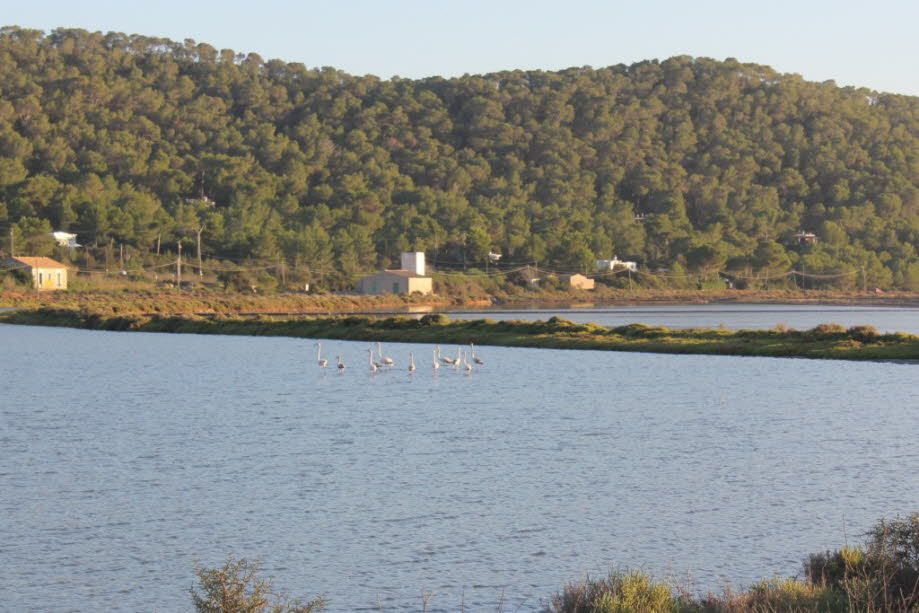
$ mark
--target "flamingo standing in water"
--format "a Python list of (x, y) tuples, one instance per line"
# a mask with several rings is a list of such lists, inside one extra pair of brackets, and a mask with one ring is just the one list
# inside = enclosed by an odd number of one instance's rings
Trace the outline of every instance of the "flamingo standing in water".
[(340, 356), (336, 356), (337, 363), (337, 367), (340, 373), (344, 371), (346, 367), (344, 363), (342, 361)]
[(441, 362), (442, 362), (446, 365), (454, 365), (454, 360), (450, 358), (446, 357), (442, 357), (440, 354), (440, 347), (438, 344), (436, 347), (437, 355)]
[(325, 368), (327, 365), (327, 360), (321, 357), (321, 343), (316, 342), (315, 346), (317, 347), (317, 362), (320, 367)]
[(473, 362), (477, 364), (478, 365), (483, 365), (484, 361), (479, 358), (475, 355), (474, 343), (470, 343), (471, 351), (471, 355)]
[(415, 371), (416, 369), (412, 352), (410, 352), (410, 363), (408, 367), (408, 369), (410, 373)]
[(473, 369), (472, 365), (467, 361), (466, 360), (466, 355), (464, 350), (462, 360), (462, 364), (464, 369), (467, 373), (472, 371)]
[(372, 347), (367, 350), (368, 351), (369, 367), (371, 373), (376, 373), (379, 369), (376, 363), (372, 360), (373, 352)]
[(381, 346), (381, 342), (377, 342), (377, 347), (380, 359), (383, 365), (388, 366), (394, 366), (394, 362), (392, 358), (388, 357), (383, 357)]
[(438, 360), (437, 351), (436, 348), (432, 349), (433, 360), (432, 367), (434, 371), (437, 371), (440, 367), (440, 363), (439, 365)]

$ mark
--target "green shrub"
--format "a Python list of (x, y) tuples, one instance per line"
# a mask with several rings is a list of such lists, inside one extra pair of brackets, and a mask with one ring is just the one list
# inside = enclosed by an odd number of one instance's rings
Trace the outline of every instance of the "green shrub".
[(220, 568), (213, 569), (196, 567), (195, 571), (199, 585), (190, 590), (196, 613), (313, 613), (321, 611), (325, 608), (326, 600), (320, 596), (306, 603), (291, 601), (282, 596), (276, 596), (272, 599), (271, 582), (258, 577), (259, 562), (249, 562), (245, 559), (236, 560), (231, 558)]
[(816, 326), (808, 331), (808, 334), (813, 337), (823, 339), (835, 339), (840, 338), (846, 333), (846, 329), (842, 325), (835, 323), (824, 323)]
[(862, 342), (872, 342), (877, 340), (879, 336), (877, 329), (873, 326), (869, 325), (859, 325), (851, 327), (847, 330), (848, 335), (853, 339)]
[(439, 325), (445, 325), (450, 323), (449, 317), (443, 313), (430, 313), (421, 317), (419, 321), (420, 325), (424, 326)]
[(673, 588), (668, 584), (654, 581), (649, 574), (639, 571), (611, 571), (605, 579), (592, 580), (588, 577), (584, 582), (566, 585), (562, 592), (553, 596), (547, 608), (547, 613), (656, 613), (675, 612), (680, 610), (680, 603)]

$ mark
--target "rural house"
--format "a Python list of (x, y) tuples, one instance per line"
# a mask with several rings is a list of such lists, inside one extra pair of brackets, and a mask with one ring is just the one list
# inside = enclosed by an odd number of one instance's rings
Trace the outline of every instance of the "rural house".
[(559, 279), (563, 284), (564, 286), (581, 290), (593, 290), (595, 287), (595, 281), (581, 274), (567, 274), (563, 275), (560, 275)]
[(32, 284), (35, 289), (42, 290), (55, 290), (67, 288), (68, 279), (66, 266), (48, 257), (33, 257), (18, 256), (7, 259), (7, 267), (22, 270), (32, 278)]
[(361, 279), (357, 285), (357, 290), (362, 294), (382, 294), (386, 293), (401, 294), (409, 294), (416, 292), (426, 295), (433, 293), (433, 281), (431, 277), (425, 276), (425, 260), (423, 252), (407, 252), (401, 254), (401, 268), (397, 270), (385, 270)]

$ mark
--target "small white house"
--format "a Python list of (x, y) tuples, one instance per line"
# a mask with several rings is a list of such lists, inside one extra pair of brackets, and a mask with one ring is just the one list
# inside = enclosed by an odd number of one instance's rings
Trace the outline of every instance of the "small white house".
[(608, 260), (604, 259), (600, 259), (596, 260), (597, 272), (612, 271), (619, 269), (626, 269), (637, 273), (637, 263), (633, 261), (623, 261), (614, 256), (613, 259)]
[(405, 270), (385, 270), (363, 278), (358, 283), (357, 289), (362, 294), (409, 294), (418, 292), (424, 295), (433, 293), (433, 281), (431, 277), (420, 276)]
[(560, 281), (567, 286), (575, 289), (584, 290), (591, 290), (595, 289), (595, 280), (580, 274), (566, 274), (559, 277)]
[(76, 242), (77, 236), (76, 234), (69, 233), (61, 231), (56, 231), (51, 233), (51, 235), (58, 245), (62, 247), (73, 249), (77, 248), (81, 246)]
[(410, 294), (416, 292), (426, 295), (433, 293), (433, 279), (425, 275), (425, 257), (423, 252), (403, 252), (401, 256), (401, 268), (397, 270), (384, 270), (361, 279), (357, 284), (357, 290), (363, 294)]

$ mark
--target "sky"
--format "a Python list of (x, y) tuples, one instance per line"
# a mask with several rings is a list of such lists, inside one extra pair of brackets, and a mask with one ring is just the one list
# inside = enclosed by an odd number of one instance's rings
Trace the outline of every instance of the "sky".
[(316, 67), (330, 66), (352, 74), (410, 78), (475, 74), (514, 69), (557, 70), (573, 66), (597, 67), (684, 55), (766, 64), (782, 73), (796, 73), (811, 81), (833, 80), (840, 86), (865, 87), (884, 92), (919, 95), (919, 0), (758, 0), (644, 0), (377, 0), (301, 1), (261, 0), (160, 0), (151, 3), (128, 0), (43, 0), (11, 3), (2, 9), (2, 24), (50, 31), (59, 27), (149, 35), (181, 41), (190, 38), (213, 46)]

